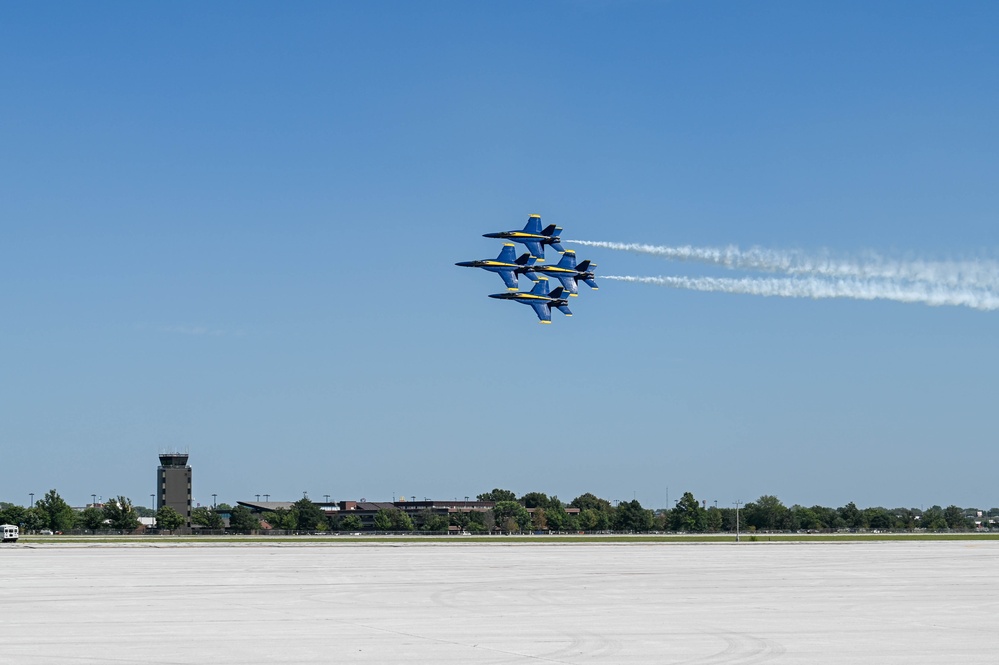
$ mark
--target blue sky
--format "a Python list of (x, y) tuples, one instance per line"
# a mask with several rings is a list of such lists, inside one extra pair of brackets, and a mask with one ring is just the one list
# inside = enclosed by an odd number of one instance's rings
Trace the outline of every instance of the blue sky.
[[(573, 497), (584, 492), (659, 507), (685, 490), (720, 506), (773, 493), (789, 504), (996, 506), (995, 379), (999, 365), (999, 312), (881, 301), (791, 299), (688, 291), (609, 281), (573, 300), (574, 318), (539, 327), (529, 308), (485, 297), (504, 289), (496, 275), (454, 267), (454, 262), (496, 256), (501, 244), (480, 234), (521, 227), (532, 212), (564, 227), (567, 238), (674, 245), (759, 247), (854, 256), (869, 250), (904, 259), (995, 261), (999, 254), (999, 84), (998, 7), (993, 3), (830, 3), (558, 2), (554, 3), (300, 3), (6, 5), (0, 11), (0, 441), (7, 470), (0, 499), (22, 503), (54, 487), (73, 504), (121, 493), (148, 504), (160, 449), (189, 449), (198, 501), (331, 495), (334, 499), (471, 496), (496, 486)], [(726, 270), (582, 246), (602, 275), (726, 275)]]

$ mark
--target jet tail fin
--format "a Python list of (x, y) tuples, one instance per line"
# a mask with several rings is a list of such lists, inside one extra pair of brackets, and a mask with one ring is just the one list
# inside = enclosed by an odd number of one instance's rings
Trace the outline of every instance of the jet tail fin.
[(576, 258), (574, 250), (566, 250), (563, 254), (561, 259), (556, 267), (576, 270)]
[(564, 289), (561, 285), (550, 292), (549, 295), (552, 298), (557, 299), (561, 298), (564, 290)]
[(546, 227), (541, 231), (541, 235), (548, 236), (552, 236), (557, 235), (557, 231), (563, 230), (561, 228), (556, 226), (555, 224), (551, 224)]
[(524, 228), (524, 232), (534, 234), (540, 233), (541, 229), (541, 217), (538, 215), (530, 215), (527, 223)]
[(589, 260), (584, 260), (577, 265), (575, 268), (581, 272), (587, 272), (593, 268), (597, 267), (597, 264), (593, 263)]
[(529, 266), (534, 265), (537, 259), (528, 252), (525, 252), (516, 259), (515, 262), (516, 263), (523, 266)]
[(509, 263), (513, 261), (516, 256), (513, 243), (505, 243), (502, 249), (496, 260), (505, 263)]
[(534, 295), (549, 295), (549, 288), (547, 278), (541, 277), (530, 293)]

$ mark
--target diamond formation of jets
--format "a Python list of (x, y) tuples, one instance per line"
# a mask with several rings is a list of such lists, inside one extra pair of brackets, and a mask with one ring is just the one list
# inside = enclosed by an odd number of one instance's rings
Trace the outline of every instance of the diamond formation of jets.
[[(567, 316), (572, 316), (566, 295), (574, 297), (578, 296), (578, 283), (582, 281), (592, 289), (598, 290), (593, 270), (597, 265), (585, 259), (577, 265), (575, 252), (561, 247), (559, 233), (562, 229), (554, 225), (542, 228), (541, 216), (532, 214), (522, 231), (510, 231), (484, 234), (485, 237), (509, 240), (503, 247), (496, 259), (458, 262), (456, 266), (480, 268), (498, 274), (507, 288), (507, 293), (493, 294), (488, 297), (503, 300), (511, 300), (532, 306), (542, 324), (551, 324), (551, 308), (559, 309)], [(549, 246), (563, 255), (557, 265), (544, 265), (544, 246)], [(537, 283), (530, 291), (521, 291), (519, 285), (520, 274)], [(517, 257), (514, 243), (524, 244), (528, 251)], [(562, 285), (549, 292), (549, 277), (557, 279)]]

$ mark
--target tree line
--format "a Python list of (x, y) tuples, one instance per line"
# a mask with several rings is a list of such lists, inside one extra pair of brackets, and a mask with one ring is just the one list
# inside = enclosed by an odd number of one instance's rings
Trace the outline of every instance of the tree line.
[[(743, 531), (779, 532), (861, 530), (896, 531), (968, 531), (976, 528), (975, 520), (967, 510), (954, 505), (944, 508), (935, 505), (927, 509), (870, 507), (861, 509), (851, 502), (841, 507), (785, 505), (775, 496), (765, 495), (741, 508), (708, 506), (687, 492), (669, 509), (654, 510), (643, 507), (637, 500), (614, 503), (586, 492), (567, 503), (541, 492), (529, 492), (519, 497), (511, 491), (497, 488), (478, 495), (477, 500), (495, 502), (491, 510), (444, 513), (425, 510), (414, 513), (394, 507), (380, 510), (373, 516), (374, 531), (446, 533), (450, 527), (468, 533), (567, 532), (663, 532), (708, 533)], [(30, 508), (0, 501), (0, 523), (18, 524), (25, 532), (91, 530), (134, 531), (138, 526), (141, 512), (155, 514), (158, 529), (172, 531), (184, 526), (185, 518), (167, 505), (156, 511), (134, 506), (126, 496), (115, 497), (101, 506), (89, 506), (82, 511), (73, 510), (53, 488)], [(271, 529), (303, 532), (358, 531), (368, 528), (357, 514), (328, 514), (306, 497), (287, 507), (257, 516), (244, 506), (197, 507), (192, 510), (192, 523), (209, 530), (245, 533), (261, 529), (261, 517)], [(994, 508), (987, 514), (999, 517), (999, 509)], [(228, 527), (223, 516), (228, 514)]]

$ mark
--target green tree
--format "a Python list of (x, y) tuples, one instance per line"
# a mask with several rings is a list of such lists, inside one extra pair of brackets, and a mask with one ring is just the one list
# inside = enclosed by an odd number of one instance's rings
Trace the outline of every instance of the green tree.
[(375, 529), (378, 531), (391, 531), (393, 523), (391, 512), (387, 509), (380, 509), (375, 515), (373, 519)]
[(363, 528), (363, 523), (361, 519), (358, 515), (346, 515), (341, 521), (341, 528), (348, 531), (356, 531)]
[(477, 496), (478, 501), (490, 501), (494, 502), (509, 501), (516, 501), (516, 494), (509, 490), (495, 488), (490, 492), (482, 493)]
[(31, 532), (47, 528), (47, 515), (37, 507), (30, 507), (25, 510), (23, 518), (22, 527), (25, 531)]
[(240, 505), (230, 510), (230, 524), (229, 528), (236, 533), (246, 533), (260, 529), (260, 520), (245, 506)]
[(572, 521), (564, 506), (557, 496), (552, 496), (549, 500), (549, 504), (545, 511), (547, 524), (547, 528), (553, 531), (559, 532), (567, 530), (574, 530), (571, 525)]
[(262, 516), (272, 529), (279, 530), (286, 530), (291, 531), (297, 529), (297, 524), (294, 513), (284, 508), (276, 508), (275, 510), (266, 512)]
[(184, 517), (179, 514), (173, 507), (163, 505), (157, 512), (156, 517), (156, 523), (159, 528), (164, 530), (171, 531), (175, 530), (184, 525), (185, 521)]
[(466, 531), (470, 521), (469, 512), (463, 511), (456, 511), (449, 514), (449, 524), (456, 527), (462, 531)]
[(829, 507), (814, 505), (810, 509), (816, 516), (820, 524), (820, 529), (836, 530), (848, 527), (846, 522), (840, 514), (839, 510)]
[(392, 522), (392, 530), (399, 531), (410, 532), (415, 530), (415, 528), (411, 518), (406, 512), (398, 509), (393, 509), (389, 511)]
[(920, 521), (920, 527), (932, 531), (942, 531), (948, 528), (943, 509), (939, 505), (935, 505), (923, 512)]
[(585, 508), (580, 511), (579, 518), (579, 524), (580, 528), (586, 531), (606, 531), (609, 527), (609, 516), (607, 512), (590, 508)]
[(965, 518), (963, 510), (959, 507), (955, 505), (951, 505), (946, 508), (944, 512), (944, 518), (948, 529), (963, 531), (973, 528), (973, 520)]
[(893, 528), (912, 531), (919, 525), (914, 510), (907, 508), (897, 508), (891, 510), (893, 517)]
[(619, 531), (646, 532), (651, 530), (653, 526), (653, 514), (651, 510), (644, 509), (636, 499), (630, 502), (620, 502), (615, 513), (614, 528)]
[(234, 509), (228, 504), (223, 502), (218, 504), (215, 508), (215, 510), (221, 513), (229, 513)]
[(497, 502), (493, 509), (494, 518), (496, 523), (500, 526), (502, 530), (509, 532), (514, 531), (523, 531), (529, 528), (531, 523), (531, 517), (525, 507), (515, 500)]
[(792, 520), (795, 524), (797, 529), (802, 529), (812, 531), (821, 530), (823, 526), (818, 516), (814, 510), (795, 504), (789, 510)]
[(429, 510), (420, 511), (415, 521), (417, 528), (422, 531), (431, 532), (447, 532), (449, 525), (449, 517), (433, 512)]
[(785, 524), (788, 516), (788, 510), (777, 497), (770, 495), (763, 495), (755, 502), (747, 503), (742, 513), (746, 525), (761, 530), (773, 531), (787, 528)]
[(609, 501), (598, 497), (590, 493), (586, 493), (577, 497), (570, 502), (571, 507), (580, 509), (580, 511), (588, 509), (596, 510), (601, 512), (610, 513), (612, 509)]
[(857, 508), (854, 502), (850, 502), (837, 510), (838, 513), (845, 526), (851, 529), (862, 529), (867, 528), (867, 523), (863, 512)]
[(221, 530), (224, 526), (224, 521), (218, 513), (206, 506), (198, 506), (192, 510), (191, 520), (193, 524), (199, 525), (211, 530)]
[(5, 503), (3, 508), (0, 511), (0, 523), (15, 525), (24, 528), (25, 517), (27, 509), (21, 506)]
[(294, 515), (297, 529), (301, 531), (316, 531), (325, 520), (325, 515), (319, 506), (307, 498), (303, 497), (294, 503), (291, 508), (291, 511)]
[(671, 530), (696, 533), (705, 531), (705, 523), (704, 511), (699, 503), (690, 492), (686, 492), (676, 504), (675, 508), (670, 511), (670, 522)]
[(871, 529), (882, 531), (892, 529), (894, 525), (894, 520), (892, 514), (886, 509), (882, 507), (870, 507), (863, 510), (864, 515), (863, 520), (868, 526)]
[(94, 531), (105, 528), (105, 515), (103, 510), (94, 506), (89, 506), (82, 511), (80, 519), (82, 525), (86, 530)]
[(534, 509), (532, 516), (532, 528), (536, 531), (543, 531), (548, 529), (548, 524), (545, 509), (540, 507)]
[(113, 529), (124, 531), (131, 531), (137, 528), (140, 523), (136, 512), (130, 499), (121, 495), (116, 498), (112, 498), (104, 504), (104, 510), (105, 518), (109, 521), (109, 526)]
[(716, 507), (712, 506), (705, 511), (704, 516), (704, 525), (706, 530), (713, 533), (719, 532), (722, 530), (723, 520), (721, 511)]
[(495, 517), (492, 510), (484, 511), (472, 511), (468, 513), (468, 519), (467, 530), (472, 533), (491, 532), (495, 524)]
[(536, 508), (541, 508), (547, 510), (550, 502), (549, 498), (546, 494), (539, 492), (530, 492), (520, 498), (520, 502), (524, 507), (529, 509)]
[(60, 496), (54, 488), (47, 492), (43, 498), (36, 502), (36, 507), (42, 514), (46, 527), (55, 532), (69, 531), (75, 527), (77, 517), (75, 512)]

